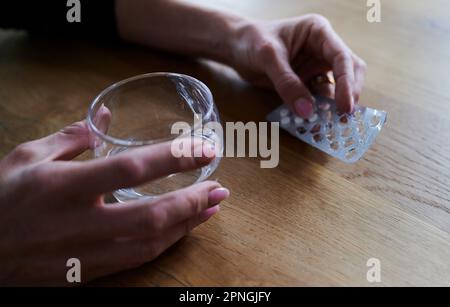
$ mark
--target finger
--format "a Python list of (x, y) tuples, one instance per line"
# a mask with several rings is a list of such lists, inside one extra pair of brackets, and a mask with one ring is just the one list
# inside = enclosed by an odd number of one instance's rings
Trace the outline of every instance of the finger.
[(61, 165), (58, 169), (60, 175), (65, 176), (64, 185), (69, 186), (76, 193), (80, 192), (75, 187), (79, 187), (84, 195), (93, 195), (107, 193), (121, 188), (134, 187), (155, 179), (168, 175), (180, 172), (192, 170), (209, 164), (215, 156), (215, 151), (209, 146), (205, 145), (202, 141), (195, 140), (190, 143), (192, 151), (196, 152), (199, 147), (202, 153), (188, 156), (177, 157), (175, 151), (172, 147), (173, 142), (167, 142), (128, 150), (107, 159), (97, 159), (86, 162)]
[(359, 102), (360, 97), (364, 83), (365, 76), (367, 67), (366, 63), (356, 55), (353, 55), (354, 59), (354, 73), (355, 77), (354, 92), (354, 99), (355, 103)]
[(332, 67), (336, 84), (335, 95), (338, 108), (342, 112), (350, 112), (353, 110), (354, 100), (354, 84), (355, 78), (354, 74), (352, 54), (350, 50), (332, 28), (328, 21), (322, 17), (317, 17), (313, 19), (310, 38), (309, 38), (312, 47), (317, 54), (321, 54), (324, 58)]
[(89, 135), (86, 123), (85, 121), (80, 121), (64, 128), (59, 132), (46, 138), (44, 142), (40, 144), (40, 153), (45, 161), (58, 160), (71, 160), (89, 148)]
[(85, 151), (89, 147), (88, 130), (85, 121), (80, 121), (69, 126), (56, 133), (40, 139), (24, 143), (18, 146), (7, 156), (3, 162), (10, 168), (20, 165), (22, 166), (40, 162), (45, 162), (58, 159), (60, 160), (73, 158)]
[(229, 196), (229, 191), (216, 182), (212, 181), (206, 181), (180, 190), (165, 194), (153, 200), (145, 200), (145, 199), (129, 202), (123, 205), (117, 206), (105, 206), (105, 219), (109, 222), (105, 222), (107, 235), (138, 236), (159, 236), (167, 229), (181, 222), (194, 217), (204, 210), (221, 202)]
[(187, 235), (195, 228), (201, 224), (207, 221), (214, 215), (220, 211), (220, 205), (216, 205), (207, 209), (206, 209), (199, 214), (185, 221), (183, 221), (171, 227), (161, 236), (156, 240), (149, 241), (154, 244), (149, 244), (145, 245), (145, 240), (140, 253), (141, 255), (141, 262), (146, 262), (152, 260), (158, 256), (178, 241)]
[(263, 67), (265, 67), (266, 73), (273, 83), (276, 91), (291, 111), (304, 118), (309, 118), (313, 112), (313, 108), (312, 104), (314, 99), (309, 91), (298, 75), (293, 70), (286, 55), (269, 44), (266, 46), (262, 47), (262, 55)]
[(216, 205), (207, 209), (206, 209), (199, 214), (185, 221), (183, 221), (169, 228), (163, 235), (158, 238), (154, 239), (150, 238), (144, 239), (139, 251), (138, 252), (138, 256), (140, 253), (140, 262), (143, 263), (153, 260), (178, 241), (187, 235), (195, 228), (201, 224), (207, 221), (214, 215), (220, 211), (220, 205)]
[[(120, 271), (137, 267), (145, 263), (153, 260), (199, 225), (207, 221), (215, 214), (219, 211), (219, 204), (205, 210), (196, 216), (190, 219), (177, 224), (167, 229), (165, 233), (157, 238), (151, 237), (146, 237), (127, 239), (123, 239), (107, 240), (100, 243), (96, 242), (90, 246), (86, 246), (83, 250), (71, 253), (70, 256), (77, 255), (82, 263), (85, 278), (84, 282), (106, 275)], [(66, 255), (63, 259), (69, 259)]]
[[(46, 162), (54, 160), (71, 160), (89, 148), (89, 133), (87, 125), (85, 121), (79, 121), (68, 126), (62, 129), (58, 132), (43, 138), (24, 143), (16, 147), (7, 157), (7, 163), (10, 168), (19, 164), (24, 165), (41, 162)], [(109, 122), (111, 114), (107, 108), (103, 107), (101, 111), (97, 115), (95, 119), (101, 124), (102, 130)]]

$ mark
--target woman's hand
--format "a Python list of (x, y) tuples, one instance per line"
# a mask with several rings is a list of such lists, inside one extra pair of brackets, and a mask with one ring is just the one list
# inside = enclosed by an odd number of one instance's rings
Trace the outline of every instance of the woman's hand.
[[(313, 94), (324, 95), (336, 99), (340, 112), (351, 112), (361, 93), (366, 67), (365, 63), (349, 49), (332, 28), (327, 19), (319, 15), (314, 14), (288, 19), (268, 22), (248, 19), (227, 12), (211, 9), (185, 1), (173, 0), (117, 0), (116, 5), (117, 25), (120, 36), (125, 40), (183, 54), (209, 58), (231, 65), (246, 79), (258, 86), (275, 89), (291, 110), (306, 119), (312, 111)], [(329, 71), (333, 73), (336, 85), (324, 82)], [(323, 82), (314, 82), (317, 78)]]
[(51, 136), (20, 145), (0, 162), (0, 275), (0, 284), (66, 284), (67, 263), (68, 258), (78, 258), (81, 263), (81, 277), (84, 282), (103, 275), (138, 266), (153, 259), (199, 224), (203, 223), (219, 210), (218, 204), (230, 194), (216, 182), (203, 182), (187, 188), (163, 195), (154, 200), (137, 200), (122, 204), (104, 205), (102, 194), (121, 188), (135, 186), (159, 177), (204, 166), (211, 161), (213, 154), (203, 149), (204, 156), (199, 158), (173, 158), (170, 142), (132, 150), (107, 159), (98, 159), (85, 162), (69, 161), (90, 147), (86, 122), (78, 122)]
[[(230, 63), (244, 78), (261, 87), (274, 88), (292, 111), (305, 118), (311, 116), (312, 108), (313, 94), (323, 95), (336, 99), (338, 107), (341, 112), (352, 112), (355, 102), (358, 102), (363, 85), (366, 66), (364, 62), (350, 50), (332, 28), (328, 20), (321, 16), (313, 14), (291, 19), (270, 22), (252, 21), (236, 28), (234, 36), (230, 41)], [(328, 75), (332, 71), (336, 84), (328, 83), (312, 84), (316, 77)]]

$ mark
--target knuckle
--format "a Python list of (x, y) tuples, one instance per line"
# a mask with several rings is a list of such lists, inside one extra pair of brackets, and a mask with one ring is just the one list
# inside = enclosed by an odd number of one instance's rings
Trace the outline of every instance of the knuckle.
[(49, 180), (52, 176), (49, 176), (49, 173), (47, 169), (42, 165), (37, 165), (29, 170), (27, 176), (34, 181), (41, 182), (48, 182)]
[(16, 159), (20, 161), (27, 161), (32, 160), (36, 153), (32, 142), (27, 142), (17, 146), (13, 151), (14, 160), (15, 159)]
[(87, 134), (88, 130), (87, 131), (87, 126), (85, 122), (86, 121), (78, 121), (80, 122), (76, 122), (62, 129), (60, 132), (67, 135), (82, 135)]
[[(38, 191), (41, 193), (52, 193), (53, 191), (58, 189), (61, 183), (47, 168), (45, 164), (37, 165), (27, 169), (22, 173), (23, 183), (26, 189), (32, 191)], [(45, 187), (45, 189), (41, 189), (41, 187)]]
[(342, 67), (342, 70), (340, 74), (336, 76), (336, 80), (341, 78), (345, 76), (345, 77), (349, 77), (349, 73), (350, 73), (349, 69), (354, 70), (353, 62), (351, 54), (347, 51), (345, 50), (341, 50), (334, 55), (333, 60), (333, 67)]
[(298, 81), (295, 75), (292, 74), (294, 73), (288, 72), (284, 72), (280, 74), (279, 74), (275, 82), (275, 87), (281, 90), (286, 89), (288, 89), (296, 87), (298, 85)]
[(350, 53), (347, 51), (341, 51), (337, 53), (334, 58), (336, 62), (343, 63), (344, 63), (348, 62), (352, 60)]
[(143, 177), (144, 175), (144, 169), (141, 161), (138, 159), (131, 156), (123, 156), (118, 159), (117, 164), (118, 171), (120, 175), (131, 179), (136, 181)]
[(186, 205), (187, 206), (191, 216), (193, 216), (199, 213), (201, 208), (202, 200), (200, 193), (193, 192), (189, 192), (182, 196), (181, 195), (178, 197), (183, 198), (179, 201), (183, 201)]
[(276, 48), (273, 43), (268, 40), (265, 40), (265, 39), (261, 41), (257, 47), (257, 50), (259, 54), (261, 57), (262, 61), (269, 61), (275, 57), (277, 52)]
[(319, 28), (325, 28), (330, 27), (330, 23), (328, 19), (320, 14), (313, 13), (307, 15), (308, 20), (315, 26)]
[(367, 69), (367, 63), (363, 60), (361, 58), (357, 58), (356, 63), (358, 67), (364, 71), (368, 70)]

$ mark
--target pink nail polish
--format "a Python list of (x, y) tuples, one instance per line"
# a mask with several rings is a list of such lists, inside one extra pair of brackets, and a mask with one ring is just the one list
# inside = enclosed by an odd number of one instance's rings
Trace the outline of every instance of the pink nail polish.
[(296, 102), (295, 100), (294, 106), (295, 110), (298, 114), (299, 115), (304, 118), (310, 118), (308, 117), (312, 116), (313, 110), (312, 103), (306, 99), (304, 98), (299, 98)]
[(219, 205), (215, 205), (215, 206), (209, 208), (203, 211), (199, 214), (199, 220), (202, 222), (204, 222), (208, 220), (209, 219), (220, 210), (220, 206)]
[(214, 146), (211, 144), (206, 143), (206, 144), (201, 145), (203, 146), (203, 156), (209, 158), (214, 158), (216, 154)]
[(208, 195), (208, 203), (214, 205), (219, 203), (225, 199), (229, 197), (230, 193), (228, 189), (221, 187), (222, 188), (217, 188), (213, 190), (210, 191)]

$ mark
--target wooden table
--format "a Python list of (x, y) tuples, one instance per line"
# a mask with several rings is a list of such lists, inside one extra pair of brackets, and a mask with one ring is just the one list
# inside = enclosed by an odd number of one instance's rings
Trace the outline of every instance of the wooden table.
[[(448, 17), (450, 6), (447, 0), (418, 1), (394, 0), (382, 1), (382, 22), (370, 24), (366, 20), (366, 1), (342, 0), (234, 1), (202, 1), (217, 6), (232, 8), (244, 14), (262, 18), (280, 18), (315, 12), (325, 15), (355, 52), (367, 61), (369, 69), (361, 103), (389, 111), (388, 123), (374, 145), (359, 163), (351, 165), (344, 164), (296, 140), (285, 133), (281, 135), (280, 163), (277, 169), (260, 169), (258, 159), (224, 158), (214, 177), (233, 191), (230, 199), (224, 202), (220, 214), (201, 226), (155, 261), (137, 269), (101, 279), (93, 284), (125, 285), (371, 285), (366, 281), (367, 259), (378, 258), (381, 262), (381, 285), (450, 285), (450, 21)], [(130, 76), (153, 71), (175, 71), (192, 75), (202, 80), (211, 88), (224, 121), (261, 121), (280, 101), (276, 95), (249, 87), (228, 68), (201, 63), (134, 46), (110, 46), (79, 43), (46, 42), (30, 39), (23, 33), (0, 32), (0, 156), (4, 155), (18, 143), (43, 136), (85, 116), (87, 106), (99, 91), (111, 83)]]

